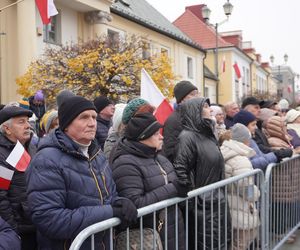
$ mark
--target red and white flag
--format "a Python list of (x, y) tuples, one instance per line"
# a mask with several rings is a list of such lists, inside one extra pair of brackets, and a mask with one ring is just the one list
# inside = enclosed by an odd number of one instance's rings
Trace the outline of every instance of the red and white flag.
[(221, 70), (220, 68), (221, 73), (224, 73), (226, 69), (226, 60), (224, 55), (223, 57), (220, 67), (221, 65)]
[(241, 77), (241, 74), (238, 64), (235, 62), (233, 66), (234, 67), (235, 73), (238, 79), (242, 78)]
[(144, 68), (141, 71), (141, 98), (145, 99), (146, 100), (152, 105), (156, 107), (154, 114), (157, 120), (163, 125), (165, 121), (173, 111), (172, 107), (168, 101), (161, 92), (157, 86), (149, 75)]
[(35, 0), (36, 4), (40, 14), (43, 24), (49, 24), (51, 21), (51, 17), (57, 15), (58, 13), (58, 12), (54, 4), (53, 0)]
[(30, 162), (31, 158), (30, 156), (21, 143), (18, 141), (14, 148), (6, 160), (11, 166), (15, 167), (18, 171), (23, 172), (25, 172)]
[(6, 168), (0, 165), (0, 189), (8, 190), (10, 185), (11, 180), (14, 173), (14, 171)]

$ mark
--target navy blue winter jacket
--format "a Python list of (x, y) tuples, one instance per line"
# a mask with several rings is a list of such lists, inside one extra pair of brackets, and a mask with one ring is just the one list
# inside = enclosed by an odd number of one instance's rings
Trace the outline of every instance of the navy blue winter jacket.
[(104, 149), (104, 145), (106, 138), (107, 140), (109, 130), (111, 126), (111, 122), (109, 119), (109, 121), (102, 118), (98, 115), (97, 120), (97, 130), (96, 135), (95, 137), (98, 143), (102, 150)]
[[(89, 149), (89, 158), (83, 155), (79, 149), (77, 144), (73, 141), (64, 133), (59, 128), (42, 140), (37, 153), (33, 159), (26, 173), (28, 188), (27, 188), (29, 207), (33, 223), (37, 226), (38, 232), (38, 239), (39, 249), (53, 249), (57, 250), (67, 248), (78, 233), (88, 226), (93, 224), (113, 217), (113, 210), (111, 205), (117, 197), (116, 187), (112, 177), (111, 169), (101, 150), (96, 145), (93, 141)], [(109, 245), (109, 234), (106, 232), (96, 235), (95, 249), (108, 249)], [(84, 244), (81, 249), (90, 249), (90, 240), (87, 240)]]
[(0, 249), (3, 250), (7, 249), (14, 250), (20, 250), (21, 248), (21, 242), (20, 238), (14, 230), (0, 217)]

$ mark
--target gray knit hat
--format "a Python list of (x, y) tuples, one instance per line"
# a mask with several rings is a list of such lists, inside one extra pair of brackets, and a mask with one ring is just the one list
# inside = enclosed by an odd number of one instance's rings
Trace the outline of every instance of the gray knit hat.
[(59, 109), (63, 102), (67, 99), (71, 97), (74, 97), (75, 95), (72, 91), (65, 89), (61, 91), (60, 91), (57, 96), (56, 98), (57, 108)]
[(240, 123), (236, 123), (232, 128), (231, 126), (231, 134), (232, 140), (238, 141), (244, 143), (246, 141), (251, 139), (251, 134), (248, 128), (244, 125)]

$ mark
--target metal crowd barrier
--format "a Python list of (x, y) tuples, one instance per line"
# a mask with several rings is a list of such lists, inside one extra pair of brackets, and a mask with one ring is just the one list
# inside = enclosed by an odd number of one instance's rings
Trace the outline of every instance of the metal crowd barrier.
[[(123, 243), (118, 246), (120, 237), (115, 235), (121, 220), (114, 218), (89, 226), (80, 233), (79, 233), (72, 243), (70, 250), (77, 250), (88, 241), (91, 250), (95, 249), (97, 234), (104, 231), (109, 232), (110, 249), (167, 249), (173, 250), (182, 249), (234, 249), (263, 249), (266, 245), (265, 211), (267, 212), (265, 201), (265, 188), (264, 173), (260, 170), (255, 170), (250, 172), (214, 183), (194, 190), (189, 193), (187, 198), (174, 198), (166, 200), (138, 209), (138, 215), (139, 221), (136, 226), (136, 230), (127, 228), (123, 234)], [(145, 228), (152, 228), (152, 239), (149, 235), (145, 238)], [(160, 224), (161, 214), (163, 214), (163, 227), (160, 232)], [(175, 225), (171, 225), (172, 217), (170, 216), (175, 216)], [(136, 242), (133, 248), (133, 243), (132, 236)], [(171, 232), (168, 231), (170, 221)], [(168, 240), (171, 234), (173, 238)], [(153, 248), (148, 248), (150, 244)], [(160, 234), (156, 234), (159, 230)]]
[(270, 164), (267, 169), (265, 177), (266, 189), (266, 202), (267, 206), (266, 215), (266, 230), (268, 234), (266, 238), (267, 249), (278, 249), (293, 235), (300, 225), (300, 157), (299, 156), (292, 158), (290, 158), (278, 164)]

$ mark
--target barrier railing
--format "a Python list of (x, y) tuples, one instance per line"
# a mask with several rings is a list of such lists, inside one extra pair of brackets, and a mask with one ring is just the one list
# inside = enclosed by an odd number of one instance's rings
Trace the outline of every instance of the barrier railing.
[(266, 170), (265, 179), (266, 205), (267, 203), (266, 218), (266, 230), (268, 233), (268, 237), (266, 237), (266, 249), (278, 249), (283, 245), (285, 241), (289, 240), (293, 234), (298, 228), (300, 224), (300, 156), (288, 159), (278, 164), (270, 164)]
[[(259, 249), (267, 244), (265, 242), (266, 237), (265, 220), (259, 218), (265, 218), (266, 206), (264, 173), (260, 170), (255, 170), (250, 172), (214, 183), (189, 192), (188, 198), (174, 198), (166, 200), (138, 209), (138, 216), (139, 220), (138, 224), (133, 227), (137, 229), (126, 229), (126, 233), (123, 233), (122, 243), (119, 242), (120, 236), (115, 237), (114, 232), (118, 230), (117, 226), (121, 224), (119, 218), (113, 218), (90, 226), (83, 230), (74, 240), (70, 248), (72, 250), (78, 250), (91, 236), (90, 248), (95, 249), (95, 234), (108, 230), (109, 232), (109, 249), (129, 249), (134, 244), (133, 237), (135, 240), (135, 249), (143, 249), (146, 243), (151, 244), (154, 249), (204, 249), (240, 249), (244, 248)], [(143, 229), (153, 229), (150, 234)]]

